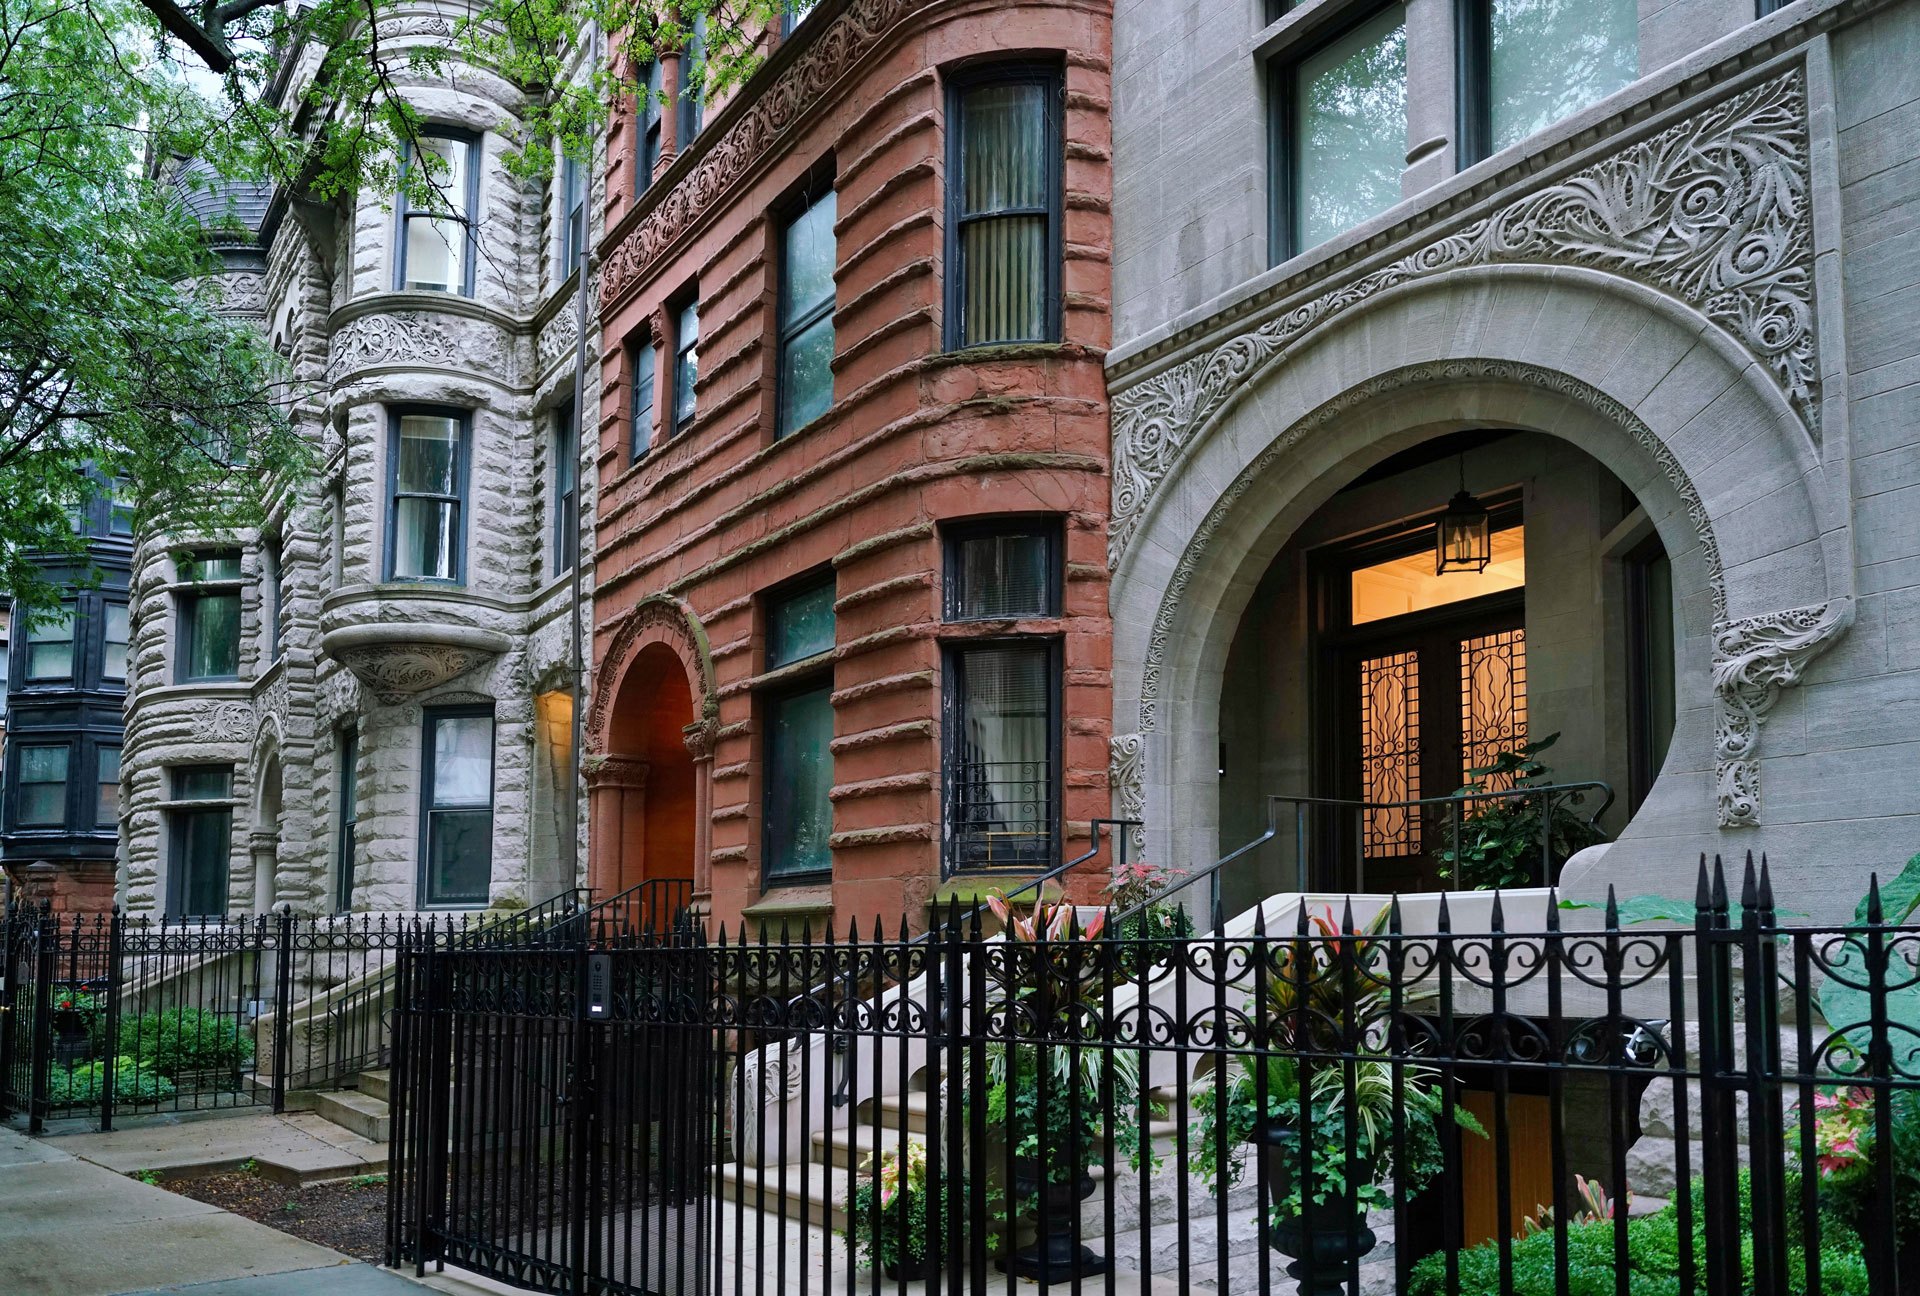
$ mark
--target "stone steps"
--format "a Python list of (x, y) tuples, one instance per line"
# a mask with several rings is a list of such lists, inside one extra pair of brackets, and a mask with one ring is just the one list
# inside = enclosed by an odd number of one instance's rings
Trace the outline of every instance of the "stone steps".
[(330, 1122), (376, 1143), (385, 1144), (390, 1136), (389, 1076), (386, 1071), (360, 1073), (360, 1088), (319, 1092), (314, 1097), (314, 1112)]

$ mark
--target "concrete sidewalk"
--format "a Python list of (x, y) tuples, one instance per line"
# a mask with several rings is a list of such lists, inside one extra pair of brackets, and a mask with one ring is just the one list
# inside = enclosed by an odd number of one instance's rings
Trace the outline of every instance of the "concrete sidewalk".
[(187, 1291), (206, 1296), (417, 1296), (421, 1289), (408, 1280), (214, 1207), (158, 1189), (70, 1154), (61, 1147), (0, 1128), (0, 1291), (9, 1296), (119, 1296), (123, 1293)]
[(289, 1185), (386, 1171), (387, 1145), (370, 1141), (307, 1111), (278, 1116), (267, 1113), (133, 1124), (105, 1133), (93, 1132), (58, 1135), (49, 1145), (107, 1169), (129, 1175), (144, 1171), (214, 1173), (233, 1170), (252, 1160), (264, 1177)]

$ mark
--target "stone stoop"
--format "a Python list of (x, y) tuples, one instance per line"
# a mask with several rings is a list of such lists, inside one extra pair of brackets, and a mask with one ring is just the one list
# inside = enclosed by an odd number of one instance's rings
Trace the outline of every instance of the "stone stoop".
[(390, 1135), (389, 1076), (387, 1071), (360, 1072), (357, 1088), (315, 1093), (313, 1111), (326, 1120), (377, 1144), (387, 1144)]

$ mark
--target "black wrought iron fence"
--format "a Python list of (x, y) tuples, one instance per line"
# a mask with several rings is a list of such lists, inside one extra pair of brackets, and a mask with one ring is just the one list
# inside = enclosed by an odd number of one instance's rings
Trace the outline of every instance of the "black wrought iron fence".
[(580, 945), (579, 925), (592, 897), (574, 888), (527, 910), (429, 916), (301, 915), (283, 911), (242, 919), (172, 922), (116, 913), (64, 914), (24, 906), (6, 911), (0, 928), (0, 1116), (20, 1114), (35, 1133), (51, 1118), (85, 1117), (111, 1129), (115, 1115), (254, 1106), (283, 1110), (288, 1092), (351, 1084), (360, 1072), (384, 1067), (390, 1059), (396, 952), (416, 944), (468, 949)]
[[(1007, 930), (956, 909), (931, 935), (788, 939), (678, 929), (611, 949), (491, 951), (426, 948), (401, 952), (390, 1261), (455, 1263), (536, 1291), (695, 1294), (1015, 1291), (1024, 1279), (1096, 1292), (1711, 1293), (1895, 1295), (1920, 1278), (1920, 931), (1870, 897), (1854, 925), (1780, 927), (1764, 869), (1748, 868), (1737, 902), (1703, 863), (1697, 903), (1564, 910), (1539, 890), (1335, 911), (1286, 898), (1207, 936), (1116, 936), (1101, 909), (1013, 906)], [(834, 1061), (850, 1037), (845, 1093)]]

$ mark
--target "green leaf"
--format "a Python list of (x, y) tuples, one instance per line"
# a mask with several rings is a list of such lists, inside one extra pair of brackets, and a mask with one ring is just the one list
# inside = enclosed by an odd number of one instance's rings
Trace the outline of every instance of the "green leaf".
[[(1881, 881), (1880, 888), (1884, 922), (1897, 925), (1904, 923), (1920, 906), (1920, 854), (1916, 854), (1906, 864), (1901, 873), (1892, 879)], [(1864, 925), (1867, 921), (1868, 897), (1863, 897), (1857, 906), (1854, 915), (1854, 923)]]
[[(1816, 1001), (1821, 1015), (1831, 1030), (1844, 1034), (1846, 1041), (1864, 1056), (1872, 1041), (1871, 1019), (1873, 1014), (1873, 999), (1868, 990), (1846, 984), (1830, 976), (1817, 990)], [(1907, 985), (1885, 993), (1886, 1011), (1891, 1031), (1891, 1043), (1897, 1055), (1903, 1052), (1907, 1042), (1920, 1037), (1920, 985)], [(1864, 978), (1867, 963), (1864, 943), (1857, 938), (1847, 943), (1854, 947), (1854, 956), (1844, 974), (1850, 980)], [(1901, 1026), (1912, 1035), (1902, 1034)]]

